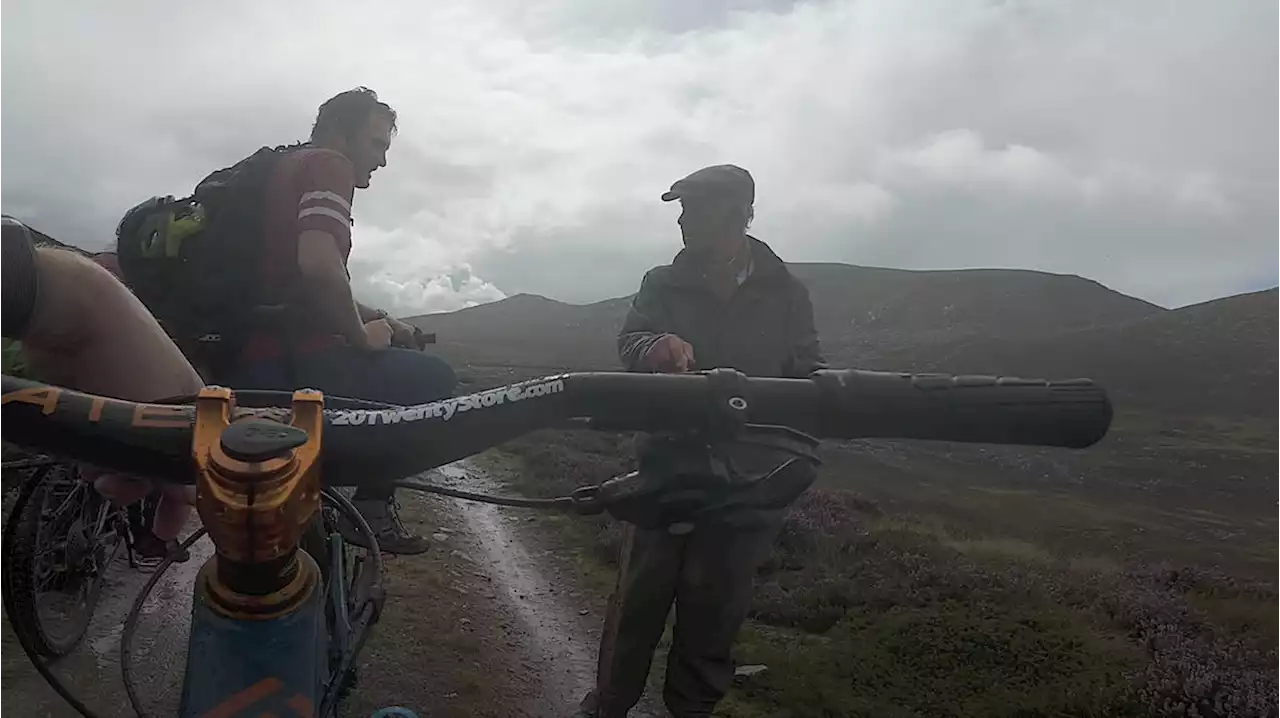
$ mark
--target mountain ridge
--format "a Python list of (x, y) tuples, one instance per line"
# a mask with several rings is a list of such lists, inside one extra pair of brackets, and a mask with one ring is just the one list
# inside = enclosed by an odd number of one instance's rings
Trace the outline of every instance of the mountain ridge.
[[(1125, 294), (1096, 280), (1078, 274), (1053, 272), (1022, 268), (983, 268), (931, 269), (910, 269), (831, 262), (786, 262), (788, 269), (800, 275), (826, 268), (850, 269), (871, 272), (929, 275), (975, 273), (1002, 273), (1064, 278), (1083, 281), (1096, 285), (1100, 288), (1120, 294), (1161, 309), (1170, 310), (1182, 307), (1169, 308), (1132, 295)], [(629, 301), (635, 294), (631, 293), (588, 302), (569, 302), (533, 292), (517, 292), (501, 299), (452, 310), (411, 315), (407, 319), (417, 320), (440, 314), (453, 314), (485, 306), (512, 301), (524, 301), (534, 299), (571, 307), (591, 307), (621, 301)]]
[[(1089, 278), (1027, 270), (981, 269), (949, 270), (899, 270), (827, 263), (789, 264), (809, 289), (824, 351), (832, 365), (898, 371), (994, 374), (1055, 378), (1088, 376), (1108, 387), (1121, 410), (1219, 416), (1275, 417), (1277, 289), (1241, 293), (1172, 310), (1123, 294)], [(616, 338), (632, 297), (617, 297), (587, 304), (573, 304), (526, 293), (453, 312), (409, 317), (409, 321), (438, 334), (437, 352), (458, 365), (524, 367), (545, 370), (617, 370)]]

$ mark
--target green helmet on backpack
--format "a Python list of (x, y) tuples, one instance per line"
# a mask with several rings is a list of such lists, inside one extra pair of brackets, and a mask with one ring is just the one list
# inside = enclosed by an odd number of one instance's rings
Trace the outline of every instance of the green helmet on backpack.
[(128, 210), (117, 227), (117, 257), (125, 281), (184, 352), (198, 365), (218, 373), (235, 356), (253, 327), (263, 292), (258, 280), (264, 241), (265, 189), (278, 159), (301, 145), (261, 149), (235, 165), (214, 172), (200, 182), (192, 196), (178, 199), (171, 196), (154, 196)]
[(151, 198), (131, 208), (124, 216), (117, 228), (117, 241), (123, 241), (131, 249), (137, 249), (141, 257), (151, 259), (176, 259), (182, 256), (181, 250), (183, 241), (204, 229), (206, 217), (203, 207), (192, 199), (178, 200), (171, 196)]

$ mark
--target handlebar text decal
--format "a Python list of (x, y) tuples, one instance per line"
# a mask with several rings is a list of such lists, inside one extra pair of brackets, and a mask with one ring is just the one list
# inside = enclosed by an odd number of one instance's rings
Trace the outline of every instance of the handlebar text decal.
[(452, 398), (436, 402), (397, 409), (353, 410), (339, 410), (330, 413), (330, 424), (337, 426), (353, 426), (357, 425), (394, 424), (432, 419), (448, 421), (458, 413), (562, 393), (564, 389), (563, 379), (551, 379), (503, 387), (465, 396)]
[(48, 415), (53, 413), (57, 405), (61, 392), (57, 387), (38, 387), (26, 388), (4, 394), (0, 402), (6, 404), (14, 401), (34, 405), (40, 407), (43, 414)]

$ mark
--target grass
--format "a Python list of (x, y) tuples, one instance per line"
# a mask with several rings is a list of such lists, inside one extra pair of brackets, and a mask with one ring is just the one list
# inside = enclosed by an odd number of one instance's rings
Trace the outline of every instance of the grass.
[(910, 516), (943, 526), (957, 538), (1024, 540), (1055, 555), (1083, 558), (1105, 557), (1125, 564), (1158, 562), (1217, 567), (1232, 575), (1274, 581), (1276, 566), (1276, 453), (1273, 433), (1270, 452), (1251, 446), (1205, 448), (1202, 441), (1174, 446), (1158, 435), (1120, 431), (1097, 446), (1082, 452), (1049, 449), (892, 442), (854, 442), (826, 447), (820, 487), (854, 492), (896, 517)]
[(1082, 715), (1118, 715), (1125, 687), (1120, 677), (1136, 662), (1135, 651), (1096, 636), (1071, 613), (1027, 608), (1010, 611), (976, 611), (964, 604), (955, 602), (943, 605), (894, 609), (883, 613), (847, 615), (821, 635), (763, 631), (758, 625), (746, 629), (738, 653), (744, 661), (767, 664), (772, 669), (749, 687), (740, 688), (722, 711), (722, 715), (831, 716), (1013, 716), (1069, 714)]
[[(1273, 580), (1275, 526), (1256, 516), (1256, 507), (1238, 501), (1258, 487), (1238, 487), (1236, 498), (1181, 505), (1186, 486), (1149, 486), (1141, 501), (1123, 500), (1129, 488), (1076, 483), (1064, 491), (1054, 479), (1088, 469), (1062, 464), (1062, 455), (1015, 450), (979, 463), (966, 448), (874, 456), (875, 473), (851, 476), (848, 456), (829, 462), (821, 484), (797, 501), (759, 578), (756, 597), (737, 649), (738, 663), (764, 663), (770, 670), (734, 687), (717, 714), (742, 718), (762, 716), (1276, 716), (1276, 590), (1258, 568), (1267, 558)], [(508, 446), (526, 470), (516, 489), (545, 496), (601, 480), (630, 467), (630, 437), (543, 432)], [(601, 593), (609, 590), (618, 529), (604, 518), (558, 523), (566, 544), (583, 546), (579, 560), (591, 565)], [(1258, 525), (1226, 551), (1214, 537), (1220, 521)], [(1129, 468), (1126, 450), (1090, 459)]]

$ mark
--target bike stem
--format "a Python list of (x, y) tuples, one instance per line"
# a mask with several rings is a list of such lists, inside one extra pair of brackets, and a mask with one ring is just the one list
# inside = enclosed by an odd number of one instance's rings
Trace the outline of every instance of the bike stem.
[(180, 716), (239, 715), (250, 709), (286, 716), (312, 718), (322, 698), (326, 676), (324, 599), (317, 562), (298, 546), (301, 538), (319, 508), (323, 402), (320, 393), (305, 390), (294, 392), (291, 424), (249, 418), (230, 423), (235, 398), (229, 389), (213, 387), (202, 390), (197, 400), (192, 452), (197, 468), (197, 510), (217, 550), (199, 571), (194, 590), (191, 633)]

